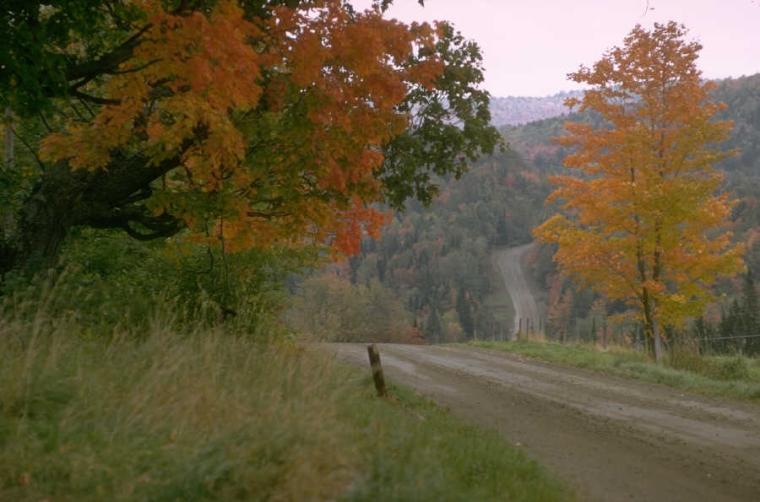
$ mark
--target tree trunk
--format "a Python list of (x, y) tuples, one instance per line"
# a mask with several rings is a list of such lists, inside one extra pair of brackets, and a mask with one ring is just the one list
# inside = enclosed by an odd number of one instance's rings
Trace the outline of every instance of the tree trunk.
[(656, 320), (657, 319), (653, 319), (653, 326), (652, 324), (653, 332), (653, 340), (654, 352), (655, 360), (657, 364), (662, 364), (663, 360), (663, 352), (662, 341), (660, 333), (659, 326)]
[(166, 214), (155, 216), (145, 207), (144, 202), (151, 194), (151, 183), (180, 163), (177, 158), (167, 160), (157, 165), (152, 165), (144, 157), (118, 158), (106, 168), (98, 171), (72, 170), (65, 164), (47, 166), (32, 192), (24, 203), (17, 218), (17, 229), (13, 239), (0, 242), (0, 276), (13, 269), (35, 270), (52, 266), (57, 258), (62, 244), (69, 231), (76, 226), (119, 229), (140, 240), (147, 240), (173, 235), (183, 227), (179, 221)]
[(10, 107), (7, 107), (5, 111), (4, 144), (4, 169), (12, 169), (15, 161), (15, 153), (14, 151), (15, 147), (14, 136), (12, 128), (13, 113)]
[[(11, 239), (15, 229), (15, 220), (9, 205), (5, 207), (0, 207), (0, 273), (2, 273), (3, 263), (11, 259), (10, 249), (6, 247)], [(0, 171), (4, 170), (11, 173), (15, 168), (15, 140), (12, 127), (13, 114), (11, 109), (8, 106), (5, 111), (4, 144), (4, 153), (3, 164), (0, 168)]]
[(647, 340), (647, 346), (654, 357), (657, 364), (661, 364), (663, 360), (663, 347), (659, 324), (656, 317), (656, 310), (654, 300), (649, 297), (648, 292), (645, 287), (643, 294), (644, 326), (644, 333)]

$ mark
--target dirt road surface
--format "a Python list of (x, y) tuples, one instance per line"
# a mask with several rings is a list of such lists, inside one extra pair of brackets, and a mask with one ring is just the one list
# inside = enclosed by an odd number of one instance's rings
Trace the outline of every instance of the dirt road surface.
[[(588, 371), (545, 364), (509, 354), (461, 346), (420, 346), (383, 344), (379, 346), (386, 377), (391, 381), (407, 385), (446, 407), (454, 414), (479, 425), (495, 429), (572, 486), (583, 500), (616, 501), (760, 501), (760, 406), (687, 394), (667, 387), (596, 374)], [(328, 346), (342, 360), (368, 368), (366, 346), (362, 344), (333, 344)]]
[(535, 331), (538, 327), (540, 316), (539, 310), (524, 273), (521, 261), (524, 255), (535, 244), (528, 244), (518, 247), (498, 249), (493, 252), (495, 262), (502, 276), (513, 305), (515, 314), (514, 325), (514, 334), (520, 329), (520, 318), (524, 324), (529, 318)]

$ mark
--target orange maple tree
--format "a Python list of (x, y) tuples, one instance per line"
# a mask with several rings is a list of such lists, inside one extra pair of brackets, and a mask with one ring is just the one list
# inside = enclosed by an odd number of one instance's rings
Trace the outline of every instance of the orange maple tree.
[[(429, 197), (434, 190), (431, 174), (461, 174), (469, 160), (495, 146), (497, 133), (488, 123), (488, 95), (477, 87), (482, 80), (479, 51), (445, 23), (408, 25), (384, 16), (385, 1), (359, 12), (343, 0), (195, 1), (136, 0), (127, 4), (123, 15), (104, 8), (101, 23), (124, 32), (122, 39), (105, 31), (72, 35), (65, 43), (58, 41), (49, 56), (67, 55), (56, 81), (66, 81), (66, 86), (37, 85), (39, 93), (52, 92), (53, 106), (34, 105), (52, 118), (44, 122), (51, 130), (41, 143), (39, 157), (43, 170), (33, 195), (27, 199), (19, 217), (20, 242), (10, 253), (53, 255), (69, 227), (119, 228), (139, 239), (167, 237), (186, 227), (197, 241), (222, 241), (227, 251), (329, 242), (336, 253), (356, 253), (363, 235), (376, 234), (388, 215), (373, 204), (387, 200), (398, 206), (407, 196)], [(13, 86), (0, 96), (8, 101), (29, 99)], [(77, 114), (58, 114), (54, 111), (70, 105)], [(93, 47), (102, 53), (86, 59)]]
[(701, 45), (685, 40), (686, 28), (672, 22), (647, 30), (637, 25), (625, 39), (623, 46), (611, 49), (592, 68), (582, 67), (569, 78), (590, 86), (581, 100), (570, 99), (568, 104), (593, 113), (591, 122), (566, 124), (567, 134), (558, 140), (576, 151), (565, 159), (565, 166), (577, 174), (556, 176), (551, 179), (557, 186), (548, 201), (560, 201), (563, 212), (553, 216), (533, 232), (539, 240), (559, 246), (554, 258), (563, 272), (610, 299), (627, 301), (633, 308), (652, 344), (656, 359), (660, 360), (663, 328), (681, 326), (687, 318), (700, 315), (712, 297), (710, 286), (717, 278), (734, 274), (742, 269), (742, 246), (732, 243), (732, 234), (724, 228), (733, 203), (726, 193), (717, 194), (723, 175), (712, 166), (729, 153), (713, 147), (729, 135), (731, 123), (713, 120), (713, 115), (725, 105), (709, 102), (712, 84), (704, 82), (696, 64)]
[[(383, 163), (382, 147), (407, 127), (408, 116), (396, 110), (413, 85), (432, 87), (443, 66), (434, 54), (410, 66), (406, 64), (412, 54), (435, 45), (437, 33), (430, 25), (407, 25), (383, 18), (379, 9), (352, 14), (339, 0), (315, 1), (305, 8), (276, 7), (268, 19), (248, 20), (235, 1), (220, 0), (209, 14), (197, 11), (168, 12), (160, 0), (142, 0), (139, 4), (145, 15), (143, 41), (118, 71), (97, 89), (104, 105), (90, 122), (72, 120), (62, 132), (51, 133), (42, 144), (42, 160), (67, 162), (74, 169), (107, 169), (114, 151), (140, 151), (153, 166), (175, 158), (176, 164), (152, 195), (150, 207), (157, 214), (167, 213), (178, 217), (200, 236), (207, 227), (207, 206), (198, 212), (213, 194), (215, 224), (211, 236), (223, 235), (230, 249), (269, 245), (275, 240), (310, 237), (316, 243), (331, 235), (336, 248), (343, 252), (356, 251), (363, 229), (375, 234), (385, 217), (367, 205), (381, 200), (380, 183), (373, 175)], [(295, 127), (284, 127), (287, 120), (301, 120)], [(268, 103), (264, 110), (257, 107), (262, 99)]]

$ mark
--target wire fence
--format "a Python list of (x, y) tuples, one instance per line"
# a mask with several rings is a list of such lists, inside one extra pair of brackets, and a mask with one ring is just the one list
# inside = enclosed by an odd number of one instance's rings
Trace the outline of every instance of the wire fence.
[(729, 336), (723, 337), (698, 337), (697, 339), (701, 341), (725, 340), (736, 339), (759, 338), (760, 338), (760, 334), (754, 334), (752, 335)]

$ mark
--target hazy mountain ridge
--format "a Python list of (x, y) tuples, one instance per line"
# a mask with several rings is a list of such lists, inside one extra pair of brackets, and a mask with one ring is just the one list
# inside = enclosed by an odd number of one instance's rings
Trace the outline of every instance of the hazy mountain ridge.
[(582, 91), (566, 91), (549, 96), (537, 97), (519, 96), (491, 97), (491, 106), (492, 124), (498, 127), (510, 125), (520, 125), (539, 120), (560, 116), (569, 113), (569, 109), (564, 104), (566, 99), (572, 97), (582, 97)]

